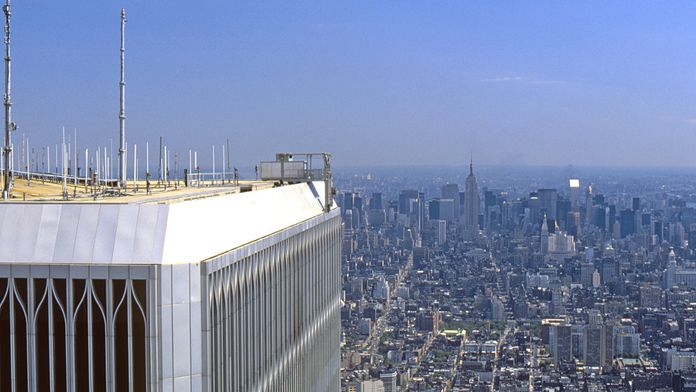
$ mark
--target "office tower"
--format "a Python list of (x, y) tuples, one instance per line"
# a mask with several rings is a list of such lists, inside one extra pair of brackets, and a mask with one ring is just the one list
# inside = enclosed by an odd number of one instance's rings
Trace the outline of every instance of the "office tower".
[(548, 221), (545, 215), (542, 221), (542, 222), (540, 238), (540, 250), (543, 255), (548, 254), (549, 238)]
[(556, 219), (560, 227), (565, 231), (569, 231), (568, 219), (568, 215), (572, 210), (571, 202), (567, 199), (559, 198), (556, 204)]
[(666, 269), (663, 275), (663, 288), (668, 289), (672, 288), (676, 283), (676, 273), (677, 269), (676, 256), (673, 249), (671, 249), (668, 258), (668, 264)]
[(487, 215), (489, 209), (490, 209), (496, 206), (498, 201), (497, 195), (494, 191), (490, 190), (484, 188), (483, 192), (482, 192), (484, 197), (483, 200), (484, 211), (484, 215)]
[(459, 189), (458, 184), (447, 184), (441, 187), (441, 199), (452, 199), (453, 203), (454, 218), (456, 221), (461, 213), (461, 207), (459, 203)]
[(607, 219), (607, 208), (603, 205), (594, 205), (591, 209), (591, 224), (601, 230), (607, 230), (609, 226), (609, 223)]
[(570, 234), (575, 236), (579, 235), (580, 227), (580, 213), (576, 211), (572, 211), (567, 213), (567, 227), (566, 231)]
[(382, 193), (372, 193), (372, 196), (369, 201), (369, 208), (367, 212), (367, 221), (370, 226), (374, 227), (378, 227), (384, 224), (387, 220), (386, 212), (383, 207), (382, 198)]
[(439, 199), (433, 199), (428, 202), (428, 214), (429, 220), (439, 220), (440, 218), (440, 204)]
[(593, 204), (593, 193), (592, 184), (589, 184), (586, 191), (585, 200), (585, 225), (588, 226), (591, 224), (591, 212)]
[(640, 214), (641, 224), (641, 228), (645, 228), (649, 229), (651, 226), (652, 220), (652, 216), (650, 212), (646, 212), (648, 213), (644, 213)]
[(378, 227), (384, 224), (387, 220), (386, 213), (383, 209), (370, 209), (367, 213), (367, 218), (368, 224), (372, 227)]
[(550, 310), (552, 314), (557, 315), (562, 315), (566, 313), (563, 301), (563, 295), (560, 287), (553, 287), (551, 290), (552, 295), (551, 302), (551, 308)]
[(616, 283), (620, 276), (620, 264), (616, 261), (612, 259), (604, 259), (601, 263), (601, 274), (602, 284), (606, 285), (609, 284)]
[(595, 324), (585, 325), (583, 338), (584, 346), (584, 355), (583, 357), (585, 366), (596, 367), (600, 367), (604, 365), (606, 361), (606, 337), (603, 326)]
[(581, 194), (580, 185), (580, 179), (569, 179), (569, 194), (571, 205), (573, 210), (578, 210), (580, 205)]
[(550, 352), (555, 364), (557, 365), (562, 362), (572, 361), (572, 340), (571, 336), (572, 330), (572, 326), (564, 323), (554, 323), (549, 326), (549, 344)]
[(616, 355), (616, 340), (614, 330), (616, 326), (612, 322), (608, 322), (603, 325), (605, 340), (604, 361), (603, 366), (610, 365), (615, 357)]
[(429, 207), (429, 220), (444, 220), (450, 222), (454, 221), (454, 205), (452, 199), (433, 199), (428, 203)]
[(527, 202), (527, 208), (529, 209), (528, 218), (530, 222), (538, 222), (542, 219), (544, 215), (541, 211), (540, 201), (537, 192), (530, 192)]
[(355, 194), (352, 192), (345, 192), (343, 195), (343, 202), (341, 206), (342, 209), (344, 213), (353, 209), (354, 203), (354, 198)]
[(557, 216), (557, 205), (558, 197), (556, 189), (538, 189), (537, 194), (539, 201), (540, 210), (540, 214), (544, 214), (550, 219), (556, 220)]
[(369, 209), (372, 210), (381, 210), (383, 209), (382, 198), (382, 193), (377, 192), (373, 193), (372, 192), (372, 197), (370, 198), (369, 205)]
[(656, 220), (654, 221), (653, 222), (653, 227), (652, 234), (656, 236), (658, 241), (659, 242), (663, 242), (662, 241), (664, 237), (664, 230), (663, 225), (661, 221)]
[(605, 211), (605, 216), (606, 222), (605, 227), (606, 225), (606, 230), (609, 231), (613, 229), (613, 225), (614, 225), (617, 219), (617, 215), (616, 206), (614, 205), (607, 205)]
[(414, 212), (410, 210), (410, 200), (419, 200), (419, 192), (416, 190), (402, 190), (399, 194), (398, 201), (399, 199), (399, 206), (398, 213), (407, 215)]
[(684, 246), (686, 238), (686, 231), (682, 222), (676, 221), (678, 222), (673, 222), (669, 223), (669, 242), (678, 247)]
[(376, 280), (373, 287), (373, 292), (372, 294), (375, 299), (380, 300), (388, 301), (390, 297), (390, 288), (389, 283), (383, 277)]
[(434, 223), (436, 225), (437, 231), (437, 236), (438, 244), (443, 244), (446, 242), (447, 238), (447, 221), (443, 220), (435, 220)]
[(361, 196), (358, 195), (360, 194), (355, 193), (353, 199), (353, 208), (358, 210), (358, 212), (362, 213), (363, 209), (363, 200)]
[(638, 197), (633, 197), (632, 200), (632, 210), (634, 211), (638, 211), (640, 208), (640, 198)]
[(593, 263), (589, 262), (585, 263), (580, 263), (580, 283), (585, 287), (592, 287), (592, 277), (595, 267)]
[(640, 353), (640, 335), (636, 333), (623, 333), (616, 336), (616, 355), (620, 357), (638, 357)]
[(413, 203), (415, 210), (414, 214), (415, 218), (414, 225), (419, 234), (422, 230), (426, 219), (425, 217), (426, 213), (426, 208), (427, 208), (425, 200), (425, 196), (423, 192), (417, 192), (417, 198)]
[(355, 206), (352, 210), (352, 215), (351, 213), (352, 220), (351, 225), (353, 229), (357, 229), (361, 227), (362, 218), (362, 214), (360, 210), (356, 207)]
[(258, 182), (253, 191), (238, 193), (232, 188), (212, 188), (114, 198), (97, 201), (0, 202), (3, 228), (0, 232), (0, 299), (0, 318), (14, 329), (0, 327), (0, 390), (92, 390), (173, 391), (186, 390), (229, 391), (272, 390), (305, 391), (340, 389), (340, 289), (341, 221), (339, 209), (326, 203), (324, 182), (304, 182), (273, 188), (273, 182)]
[(473, 171), (473, 161), (470, 164), (470, 172), (466, 179), (465, 188), (464, 219), (463, 230), (465, 239), (471, 240), (476, 238), (478, 236), (479, 228), (479, 224), (480, 198), (477, 183)]
[(605, 196), (602, 194), (593, 194), (592, 199), (592, 204), (595, 205), (602, 205), (606, 204)]
[(627, 236), (636, 233), (635, 226), (635, 211), (629, 209), (625, 209), (620, 212), (620, 232), (621, 238), (625, 238)]

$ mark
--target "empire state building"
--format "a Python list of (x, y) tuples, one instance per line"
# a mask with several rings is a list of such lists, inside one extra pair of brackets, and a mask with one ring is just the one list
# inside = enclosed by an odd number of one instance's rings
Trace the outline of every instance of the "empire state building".
[(467, 240), (472, 240), (478, 236), (479, 226), (478, 220), (480, 208), (480, 198), (476, 178), (473, 172), (473, 161), (470, 164), (470, 172), (466, 179), (465, 186), (464, 215), (464, 238)]

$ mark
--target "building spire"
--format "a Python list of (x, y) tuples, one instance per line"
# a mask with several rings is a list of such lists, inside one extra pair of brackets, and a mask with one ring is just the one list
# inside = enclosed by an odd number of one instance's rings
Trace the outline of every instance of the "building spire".
[(474, 176), (473, 175), (473, 158), (471, 158), (470, 161), (470, 175)]

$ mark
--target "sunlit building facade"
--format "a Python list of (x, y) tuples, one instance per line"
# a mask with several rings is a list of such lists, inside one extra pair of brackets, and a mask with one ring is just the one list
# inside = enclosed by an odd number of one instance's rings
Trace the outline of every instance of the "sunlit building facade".
[(0, 371), (0, 390), (230, 391), (334, 391), (339, 389), (340, 279), (341, 222), (339, 208), (324, 209), (323, 182), (297, 184), (242, 193), (224, 192), (106, 202), (0, 203)]

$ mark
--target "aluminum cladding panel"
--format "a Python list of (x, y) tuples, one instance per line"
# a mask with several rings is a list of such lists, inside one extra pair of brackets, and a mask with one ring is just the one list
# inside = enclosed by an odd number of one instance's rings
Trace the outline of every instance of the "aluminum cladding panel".
[[(61, 203), (50, 204), (28, 203), (0, 203), (0, 244), (0, 263), (90, 263), (113, 264), (152, 264), (161, 262), (161, 246), (166, 231), (166, 215), (169, 205), (159, 204), (131, 204)], [(163, 215), (165, 219), (158, 219)]]

